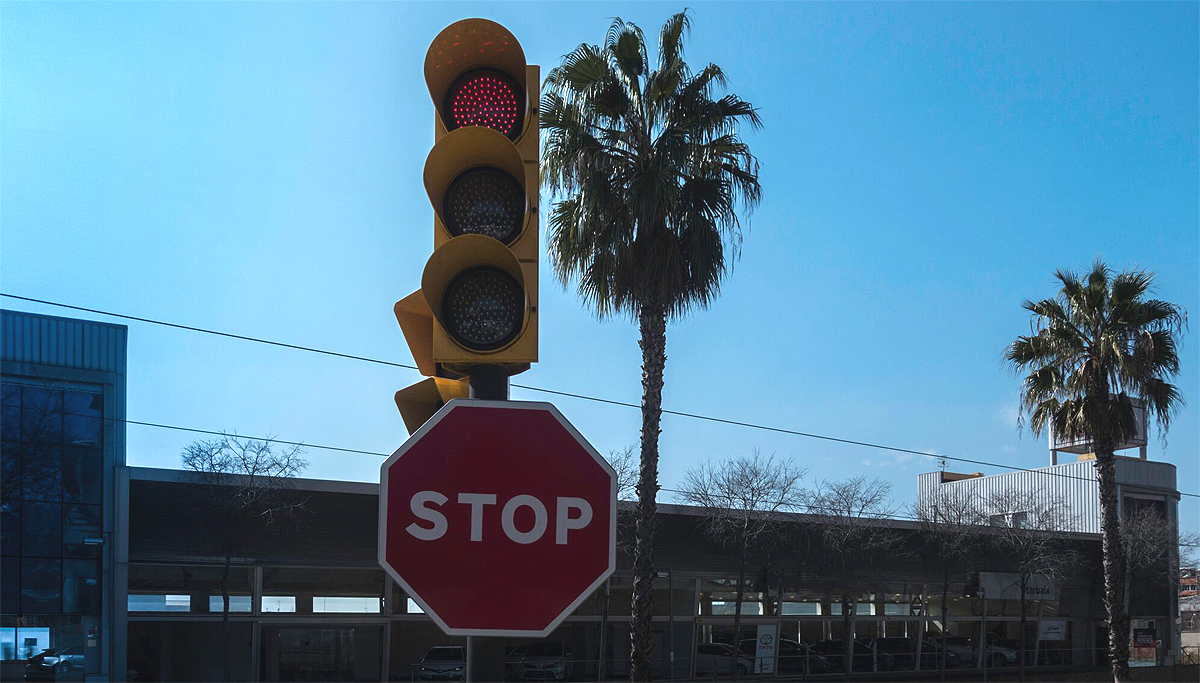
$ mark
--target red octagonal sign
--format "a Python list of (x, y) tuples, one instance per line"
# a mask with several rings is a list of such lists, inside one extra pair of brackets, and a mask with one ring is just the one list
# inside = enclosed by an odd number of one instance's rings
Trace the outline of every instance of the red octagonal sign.
[(616, 479), (612, 468), (550, 403), (455, 399), (449, 402), (385, 461), (381, 468), (379, 535), (379, 562), (416, 602), (450, 635), (546, 636), (612, 573), (615, 567)]

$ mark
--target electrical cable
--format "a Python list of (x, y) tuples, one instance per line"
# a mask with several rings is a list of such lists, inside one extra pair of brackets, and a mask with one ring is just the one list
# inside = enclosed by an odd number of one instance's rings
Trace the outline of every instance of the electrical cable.
[[(1022, 472), (1028, 472), (1093, 482), (1090, 478), (968, 458), (938, 454), (858, 440), (842, 438), (785, 428), (663, 408), (663, 414), (808, 438), (893, 452)], [(414, 370), (419, 369), (412, 365), (260, 338), (91, 308), (0, 292), (0, 296), (35, 303), (168, 327), (337, 357)], [(511, 387), (537, 392), (641, 410), (640, 404), (521, 384), (511, 383)], [(223, 434), (211, 431), (144, 423), (148, 425), (211, 434)], [(377, 455), (389, 455), (336, 447), (327, 447), (331, 450)], [(271, 439), (276, 442), (319, 448), (325, 447)], [(1200, 498), (1200, 494), (1180, 492), (1181, 496)], [(132, 424), (143, 424), (131, 421), (127, 421)]]

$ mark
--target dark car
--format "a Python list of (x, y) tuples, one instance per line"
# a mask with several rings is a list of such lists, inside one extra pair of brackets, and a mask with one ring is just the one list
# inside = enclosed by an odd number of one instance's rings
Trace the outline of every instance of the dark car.
[[(811, 652), (820, 655), (828, 661), (832, 671), (843, 671), (844, 648), (842, 639), (821, 641), (811, 646)], [(870, 646), (856, 639), (853, 646), (853, 670), (862, 672), (874, 670), (874, 656)]]
[[(828, 659), (811, 651), (811, 646), (789, 639), (779, 639), (776, 659), (776, 670), (781, 674), (825, 673), (832, 668)], [(756, 639), (744, 639), (739, 644), (739, 655), (747, 658), (752, 662), (756, 656)]]
[(876, 658), (880, 665), (879, 670), (893, 671), (898, 670), (915, 670), (917, 658), (917, 642), (904, 637), (883, 637), (873, 639), (871, 645), (876, 653)]

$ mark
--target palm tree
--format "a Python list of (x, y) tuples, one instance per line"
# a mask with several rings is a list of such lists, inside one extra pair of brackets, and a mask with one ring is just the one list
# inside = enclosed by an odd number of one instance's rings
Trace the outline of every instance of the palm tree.
[(1056, 298), (1024, 302), (1023, 307), (1032, 313), (1033, 334), (1018, 337), (1007, 349), (1004, 358), (1016, 372), (1024, 373), (1021, 408), (1035, 434), (1041, 435), (1048, 426), (1060, 437), (1088, 440), (1095, 453), (1100, 499), (1105, 601), (1108, 619), (1110, 657), (1114, 681), (1128, 681), (1129, 619), (1125, 605), (1126, 555), (1120, 535), (1114, 448), (1137, 434), (1134, 401), (1139, 399), (1155, 417), (1164, 435), (1172, 414), (1184, 402), (1176, 387), (1169, 382), (1179, 371), (1176, 336), (1186, 325), (1186, 314), (1176, 305), (1147, 297), (1153, 284), (1153, 273), (1134, 270), (1113, 275), (1103, 263), (1097, 262), (1085, 276), (1059, 270), (1055, 275), (1062, 285)]
[(658, 453), (667, 321), (708, 305), (717, 295), (729, 263), (736, 258), (741, 240), (739, 212), (748, 211), (759, 201), (758, 162), (738, 134), (739, 124), (761, 125), (755, 108), (735, 95), (714, 96), (714, 91), (726, 83), (723, 71), (712, 63), (694, 74), (683, 59), (683, 38), (691, 23), (685, 11), (671, 16), (661, 29), (657, 64), (650, 62), (641, 28), (618, 19), (612, 22), (603, 45), (582, 44), (547, 75), (539, 122), (546, 134), (542, 157), (543, 182), (559, 199), (549, 213), (549, 250), (556, 274), (564, 285), (576, 280), (580, 297), (602, 318), (625, 314), (638, 321), (642, 359), (642, 428), (635, 525), (631, 675), (635, 681), (650, 680), (650, 604)]

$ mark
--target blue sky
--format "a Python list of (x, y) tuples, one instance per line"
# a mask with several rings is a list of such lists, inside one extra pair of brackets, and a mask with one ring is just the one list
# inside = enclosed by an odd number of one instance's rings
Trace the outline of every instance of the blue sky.
[[(1046, 441), (1016, 427), (1017, 382), (999, 361), (1005, 344), (1029, 329), (1021, 299), (1052, 295), (1056, 268), (1083, 269), (1094, 259), (1157, 271), (1158, 295), (1200, 313), (1198, 229), (1198, 19), (1196, 3), (802, 3), (702, 3), (694, 8), (689, 60), (722, 64), (734, 91), (760, 108), (765, 128), (745, 134), (762, 163), (763, 203), (748, 225), (742, 257), (713, 307), (669, 326), (665, 405), (675, 409), (1020, 466), (1047, 464)], [(390, 307), (417, 286), (432, 244), (431, 213), (419, 175), (432, 141), (433, 110), (420, 71), (427, 44), (443, 26), (463, 17), (484, 16), (506, 24), (545, 72), (582, 41), (599, 42), (614, 14), (641, 24), (651, 36), (677, 5), (649, 3), (465, 4), (4, 3), (0, 8), (0, 266), (2, 291), (407, 363), (410, 359)], [(406, 436), (391, 394), (418, 378), (410, 371), (133, 323), (129, 326), (129, 418), (389, 452)], [(542, 262), (541, 362), (517, 382), (629, 401), (641, 395), (636, 326), (626, 319), (598, 322)], [(759, 449), (807, 464), (811, 479), (863, 474), (887, 477), (898, 505), (913, 501), (917, 473), (937, 468), (935, 460), (667, 416), (662, 437), (662, 481), (669, 487), (696, 461)], [(1180, 386), (1190, 405), (1178, 414), (1165, 448), (1154, 433), (1150, 455), (1177, 464), (1181, 490), (1200, 492), (1200, 346), (1195, 325), (1184, 337)], [(555, 403), (602, 452), (637, 442), (638, 411), (562, 398)], [(127, 459), (134, 465), (176, 467), (187, 434), (130, 426)], [(311, 450), (308, 476), (377, 481), (378, 458)], [(66, 315), (73, 313), (4, 299), (4, 307)], [(1181, 512), (1195, 529), (1198, 501), (1186, 498)], [(514, 399), (544, 400), (546, 396), (516, 389)]]

